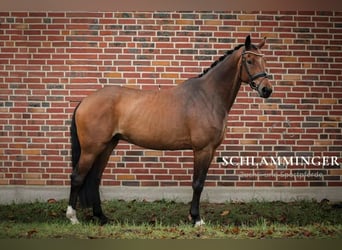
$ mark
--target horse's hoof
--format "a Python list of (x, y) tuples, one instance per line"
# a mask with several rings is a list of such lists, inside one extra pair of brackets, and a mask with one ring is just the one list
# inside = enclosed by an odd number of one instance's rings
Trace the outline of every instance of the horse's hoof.
[(199, 227), (205, 225), (205, 223), (202, 219), (200, 220), (195, 222), (194, 227)]
[(72, 225), (79, 224), (79, 222), (76, 216), (76, 210), (75, 210), (70, 206), (67, 207), (66, 217), (71, 221)]
[(103, 215), (99, 216), (94, 216), (92, 220), (93, 220), (94, 223), (97, 223), (101, 225), (102, 226), (106, 224), (111, 220), (107, 219), (109, 218)]
[(201, 219), (197, 221), (196, 220), (192, 218), (191, 214), (188, 215), (188, 220), (192, 222), (194, 227), (199, 227), (205, 225), (205, 222)]
[(106, 217), (102, 218), (100, 218), (99, 221), (101, 226), (105, 225), (106, 223), (107, 225), (110, 220)]

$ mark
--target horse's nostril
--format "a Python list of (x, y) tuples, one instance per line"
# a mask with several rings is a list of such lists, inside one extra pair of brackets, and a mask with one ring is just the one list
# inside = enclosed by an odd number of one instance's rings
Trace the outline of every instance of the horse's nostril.
[(263, 87), (262, 90), (262, 95), (264, 98), (268, 98), (271, 94), (272, 93), (272, 89), (267, 87)]

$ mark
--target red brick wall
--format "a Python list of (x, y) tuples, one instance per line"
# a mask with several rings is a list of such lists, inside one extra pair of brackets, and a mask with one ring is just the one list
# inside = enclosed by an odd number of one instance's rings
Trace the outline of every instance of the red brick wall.
[[(265, 50), (268, 71), (273, 75), (274, 93), (269, 100), (260, 99), (248, 86), (242, 86), (229, 116), (226, 138), (216, 154), (207, 179), (207, 186), (342, 186), (340, 165), (333, 164), (316, 166), (312, 164), (283, 166), (275, 164), (256, 166), (221, 165), (222, 157), (255, 157), (256, 162), (265, 157), (276, 156), (297, 157), (336, 157), (341, 164), (342, 138), (342, 12), (284, 11), (247, 13), (236, 11), (232, 12), (129, 12), (125, 13), (31, 12), (0, 12), (0, 185), (65, 185), (69, 184), (70, 161), (69, 124), (74, 107), (83, 97), (103, 86), (119, 84), (145, 89), (169, 87), (197, 75), (226, 51), (243, 42), (246, 35), (252, 34), (252, 41), (258, 42), (264, 36), (268, 37)], [(103, 177), (103, 185), (146, 186), (189, 186), (191, 182), (192, 164), (192, 151), (158, 151), (146, 150), (122, 142), (113, 154)]]

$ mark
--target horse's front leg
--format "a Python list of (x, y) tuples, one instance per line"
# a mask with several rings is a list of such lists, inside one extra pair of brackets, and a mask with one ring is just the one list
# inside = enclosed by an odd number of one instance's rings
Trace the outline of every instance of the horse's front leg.
[(204, 221), (201, 219), (200, 214), (199, 207), (201, 194), (203, 190), (205, 181), (210, 164), (213, 157), (214, 152), (214, 148), (206, 148), (199, 151), (194, 151), (194, 168), (192, 188), (193, 188), (193, 196), (191, 204), (190, 213), (191, 219), (195, 227), (196, 226), (200, 226), (204, 224)]

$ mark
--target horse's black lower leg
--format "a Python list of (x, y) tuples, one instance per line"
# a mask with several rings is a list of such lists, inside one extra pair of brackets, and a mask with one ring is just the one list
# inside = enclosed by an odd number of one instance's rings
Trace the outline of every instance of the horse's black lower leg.
[(196, 181), (197, 182), (194, 182), (192, 186), (193, 190), (193, 196), (190, 209), (190, 214), (192, 221), (193, 224), (195, 225), (199, 225), (203, 223), (203, 221), (200, 216), (199, 206), (201, 194), (203, 189), (204, 183), (202, 183), (202, 184)]
[(192, 221), (192, 223), (196, 226), (198, 226), (204, 224), (203, 220), (201, 219), (199, 206), (201, 194), (203, 190), (205, 181), (207, 174), (213, 155), (213, 149), (211, 148), (207, 148), (209, 149), (194, 152), (194, 165), (193, 182), (192, 186), (193, 190), (193, 196), (190, 209), (190, 214)]
[(93, 213), (94, 217), (97, 217), (98, 218), (101, 225), (107, 224), (109, 220), (107, 216), (105, 216), (102, 210), (101, 204), (99, 202), (98, 204), (94, 204), (93, 209)]
[(77, 202), (78, 194), (83, 182), (84, 178), (76, 173), (77, 172), (73, 172), (70, 177), (71, 179), (71, 184), (69, 200), (68, 206), (66, 214), (67, 218), (69, 218), (72, 223), (72, 224), (76, 224), (79, 223), (79, 222), (76, 216), (76, 206)]
[(101, 202), (99, 188), (101, 182), (102, 174), (106, 166), (110, 156), (113, 150), (118, 143), (118, 139), (114, 138), (113, 139), (110, 143), (109, 143), (105, 149), (97, 158), (94, 164), (94, 166), (95, 166), (99, 169), (97, 179), (96, 177), (96, 182), (95, 186), (96, 186), (94, 195), (93, 212), (93, 216), (98, 218), (101, 225), (103, 225), (107, 223), (109, 219), (104, 215), (101, 205)]
[(74, 168), (72, 173), (70, 177), (71, 177), (71, 184), (69, 201), (67, 209), (66, 216), (70, 220), (72, 224), (76, 224), (79, 223), (79, 222), (76, 216), (76, 206), (78, 197), (81, 189), (84, 184), (85, 179), (91, 167), (94, 160), (94, 156), (92, 155), (83, 155), (80, 159), (77, 165), (78, 166)]
[(103, 225), (107, 223), (108, 222), (108, 218), (104, 215), (101, 205), (100, 193), (99, 192), (100, 179), (97, 180), (96, 190), (94, 195), (93, 212), (93, 216), (99, 219), (100, 224)]
[(70, 194), (69, 198), (69, 202), (68, 204), (74, 209), (76, 209), (77, 198), (78, 196), (78, 192), (82, 184), (83, 180), (82, 180), (74, 173), (73, 172), (70, 176), (71, 182)]

